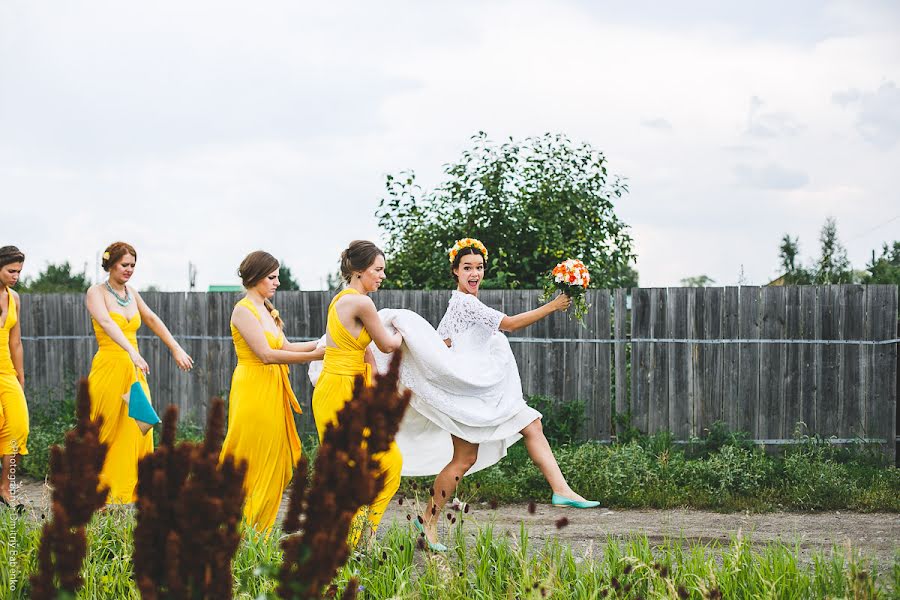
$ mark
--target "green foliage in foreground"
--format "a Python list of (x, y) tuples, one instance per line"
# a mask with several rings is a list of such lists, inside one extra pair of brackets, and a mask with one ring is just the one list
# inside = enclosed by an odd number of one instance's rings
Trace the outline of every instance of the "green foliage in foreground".
[[(727, 440), (683, 446), (674, 445), (669, 435), (661, 435), (620, 444), (587, 443), (555, 447), (554, 452), (562, 470), (574, 490), (609, 507), (648, 508), (667, 508), (686, 507), (724, 511), (745, 510), (843, 510), (900, 512), (900, 469), (880, 464), (876, 456), (865, 451), (840, 449), (820, 440), (810, 439), (778, 456), (770, 455), (735, 436)], [(457, 496), (471, 500), (512, 502), (549, 500), (550, 491), (542, 475), (528, 456), (522, 443), (510, 448), (508, 456), (497, 465), (462, 479)], [(413, 483), (428, 488), (431, 478), (404, 479), (402, 491), (411, 496)]]
[[(654, 547), (645, 536), (624, 541), (598, 540), (584, 552), (576, 552), (553, 538), (542, 546), (531, 544), (524, 526), (515, 536), (495, 532), (489, 525), (470, 532), (469, 524), (458, 526), (447, 536), (451, 551), (439, 557), (414, 549), (412, 528), (394, 526), (385, 531), (377, 548), (366, 555), (354, 557), (339, 574), (336, 583), (341, 590), (351, 577), (358, 577), (361, 598), (443, 599), (484, 598), (526, 598), (593, 599), (606, 597), (635, 598), (771, 598), (889, 598), (892, 590), (900, 589), (900, 558), (896, 559), (892, 572), (882, 574), (866, 559), (844, 548), (813, 555), (808, 564), (797, 562), (798, 549), (779, 544), (753, 549), (748, 538), (736, 538), (726, 545), (683, 544), (675, 539)], [(87, 583), (78, 599), (139, 599), (131, 577), (131, 559), (134, 518), (128, 509), (113, 509), (95, 517), (89, 528), (89, 552), (83, 572)], [(0, 584), (9, 599), (28, 598), (28, 575), (35, 570), (41, 521), (5, 510), (0, 515)], [(277, 544), (279, 531), (268, 537), (246, 532), (233, 565), (236, 598), (274, 598), (274, 575), (282, 556)], [(11, 577), (17, 578), (12, 592)]]

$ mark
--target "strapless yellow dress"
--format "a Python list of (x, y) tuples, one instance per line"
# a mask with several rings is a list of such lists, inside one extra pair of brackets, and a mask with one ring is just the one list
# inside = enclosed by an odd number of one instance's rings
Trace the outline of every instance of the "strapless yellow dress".
[[(247, 461), (248, 467), (244, 485), (246, 496), (243, 512), (245, 520), (259, 531), (267, 531), (274, 525), (284, 491), (290, 482), (294, 468), (301, 456), (301, 444), (292, 412), (300, 413), (301, 409), (288, 378), (288, 365), (262, 364), (232, 322), (231, 331), (238, 362), (233, 374), (229, 398), (227, 434), (223, 444), (221, 459), (228, 455)], [(269, 347), (278, 350), (284, 343), (284, 336), (265, 331)], [(236, 305), (247, 307), (259, 320), (260, 316), (255, 305), (245, 297)]]
[[(326, 346), (323, 369), (316, 384), (312, 399), (312, 407), (320, 441), (327, 425), (336, 421), (337, 414), (352, 396), (356, 375), (363, 375), (366, 385), (372, 385), (373, 376), (370, 365), (365, 362), (365, 350), (372, 339), (364, 327), (358, 337), (354, 338), (343, 325), (337, 315), (336, 304), (339, 299), (348, 294), (359, 294), (355, 289), (347, 288), (335, 296), (329, 307), (327, 317), (327, 329), (336, 347)], [(374, 455), (379, 460), (384, 478), (384, 487), (369, 507), (367, 518), (373, 529), (377, 528), (391, 499), (399, 488), (401, 476), (402, 456), (396, 444), (392, 443), (388, 451)], [(359, 537), (358, 531), (352, 536), (354, 543)]]
[[(128, 416), (128, 406), (123, 397), (135, 381), (139, 381), (150, 400), (150, 393), (144, 373), (136, 369), (127, 351), (110, 338), (100, 325), (92, 318), (93, 327), (98, 344), (98, 350), (93, 359), (88, 379), (91, 405), (90, 417), (95, 420), (98, 416), (103, 418), (99, 441), (108, 445), (107, 455), (99, 477), (101, 485), (109, 486), (108, 505), (135, 502), (138, 476), (137, 466), (139, 459), (153, 451), (153, 432), (142, 433), (135, 420)], [(116, 312), (109, 312), (110, 316), (134, 348), (138, 348), (136, 334), (141, 325), (140, 313), (136, 313), (129, 319)]]
[(0, 455), (29, 454), (26, 445), (29, 432), (29, 414), (24, 392), (19, 382), (17, 373), (13, 363), (9, 343), (11, 331), (18, 321), (16, 302), (11, 291), (7, 288), (9, 305), (6, 320), (0, 330)]

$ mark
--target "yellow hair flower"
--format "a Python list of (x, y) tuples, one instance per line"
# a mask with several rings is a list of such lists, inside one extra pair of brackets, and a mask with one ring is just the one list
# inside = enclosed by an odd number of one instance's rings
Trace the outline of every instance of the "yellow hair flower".
[(472, 238), (463, 238), (456, 241), (449, 251), (449, 260), (451, 264), (454, 262), (457, 255), (463, 248), (472, 247), (481, 252), (484, 257), (484, 260), (487, 261), (488, 254), (485, 246), (479, 240)]
[(103, 259), (105, 260), (109, 260), (110, 256), (110, 253), (107, 251), (105, 251), (102, 256)]

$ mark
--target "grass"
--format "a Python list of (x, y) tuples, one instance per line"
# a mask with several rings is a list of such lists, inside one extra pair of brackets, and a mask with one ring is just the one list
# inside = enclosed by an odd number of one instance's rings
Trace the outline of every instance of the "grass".
[[(340, 591), (352, 577), (357, 577), (361, 598), (436, 599), (551, 598), (581, 600), (608, 598), (890, 598), (900, 587), (900, 555), (889, 573), (880, 573), (870, 561), (845, 547), (815, 555), (806, 563), (797, 562), (798, 548), (775, 543), (755, 550), (747, 537), (736, 537), (725, 545), (684, 544), (674, 539), (655, 546), (644, 536), (625, 540), (605, 539), (579, 555), (554, 538), (539, 546), (532, 543), (523, 525), (517, 535), (498, 534), (489, 525), (473, 529), (469, 523), (459, 524), (448, 534), (450, 550), (446, 555), (430, 555), (416, 549), (411, 527), (393, 526), (382, 533), (380, 545), (370, 553), (352, 558), (334, 582)], [(78, 599), (139, 599), (131, 578), (133, 516), (129, 510), (111, 510), (96, 516), (89, 527), (89, 554), (83, 570), (86, 584)], [(233, 565), (236, 598), (250, 599), (274, 598), (275, 574), (281, 559), (277, 531), (267, 537), (246, 531)], [(40, 522), (4, 510), (0, 515), (0, 564), (11, 565), (10, 549), (15, 549), (15, 568), (0, 569), (0, 587), (8, 591), (11, 572), (18, 573), (18, 588), (3, 598), (28, 598), (27, 576), (35, 569)]]

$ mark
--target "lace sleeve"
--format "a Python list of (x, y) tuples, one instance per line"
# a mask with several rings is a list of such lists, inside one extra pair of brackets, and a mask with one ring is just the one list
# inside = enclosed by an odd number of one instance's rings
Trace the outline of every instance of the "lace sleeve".
[(449, 303), (448, 308), (437, 329), (438, 334), (444, 339), (451, 338), (475, 325), (483, 327), (493, 332), (499, 330), (500, 323), (505, 316), (502, 312), (487, 306), (475, 297), (468, 294), (454, 293)]

